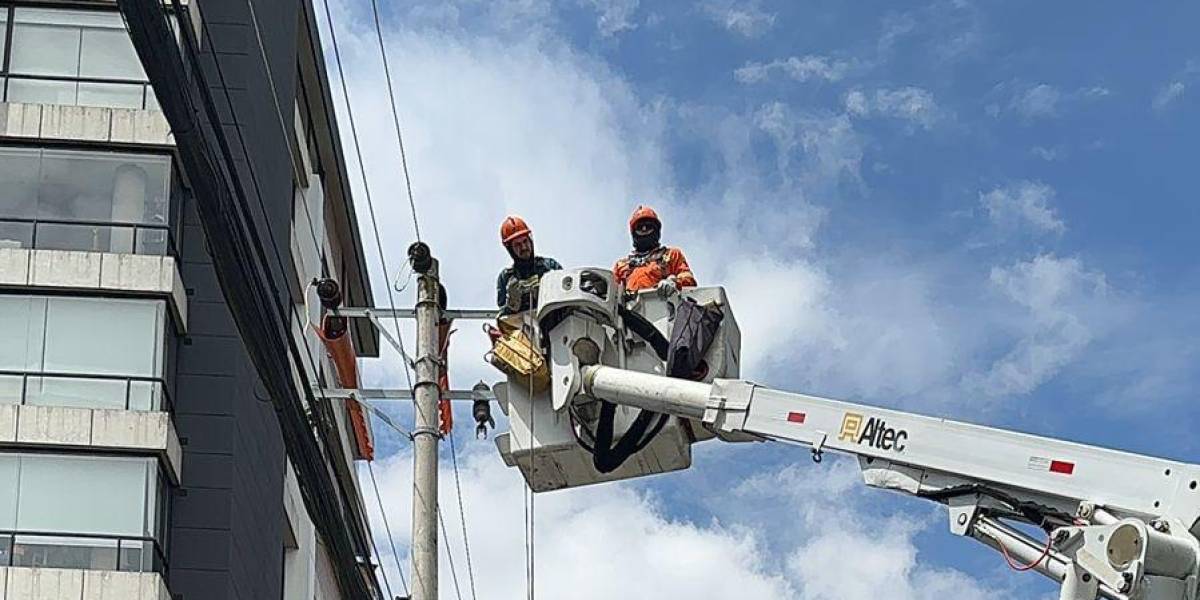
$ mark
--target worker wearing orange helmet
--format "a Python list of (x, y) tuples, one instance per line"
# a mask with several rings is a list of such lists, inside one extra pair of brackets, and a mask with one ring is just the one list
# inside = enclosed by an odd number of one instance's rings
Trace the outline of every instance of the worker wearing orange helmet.
[(625, 284), (626, 290), (630, 292), (653, 288), (665, 297), (684, 287), (698, 285), (682, 251), (675, 247), (664, 246), (660, 243), (661, 221), (654, 210), (647, 206), (638, 206), (630, 218), (629, 225), (634, 250), (626, 257), (617, 261), (613, 269), (616, 282)]
[(500, 235), (502, 243), (513, 260), (512, 265), (501, 270), (497, 282), (497, 303), (500, 308), (500, 314), (505, 315), (528, 310), (536, 306), (537, 287), (541, 276), (547, 272), (562, 269), (561, 265), (554, 259), (535, 255), (531, 229), (520, 216), (507, 216), (500, 227)]

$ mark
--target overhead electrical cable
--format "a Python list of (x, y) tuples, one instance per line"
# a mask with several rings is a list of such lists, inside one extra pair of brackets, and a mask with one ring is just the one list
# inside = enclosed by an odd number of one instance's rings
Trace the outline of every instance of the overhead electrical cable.
[(471, 596), (473, 600), (477, 600), (474, 576), (467, 527), (464, 504), (463, 502), (456, 447), (454, 435), (452, 431), (449, 436), (455, 483), (456, 493), (460, 515), (466, 560), (467, 564)]
[(398, 571), (406, 596), (410, 595), (409, 588), (403, 572), (400, 568), (400, 563), (398, 558), (399, 554), (396, 547), (394, 539), (392, 535), (387, 515), (373, 469), (373, 462), (367, 461), (368, 471), (375, 494), (387, 537), (391, 548), (392, 554), (396, 561)]
[[(358, 163), (378, 255), (385, 280), (390, 282), (385, 255), (380, 234), (356, 123), (354, 117), (354, 112), (336, 33), (336, 26), (328, 0), (322, 0), (329, 27), (340, 86), (343, 92), (355, 152)], [(415, 236), (420, 242), (420, 229), (403, 140), (403, 136), (396, 104), (377, 3), (373, 0), (372, 5), (375, 28), (383, 63), (393, 120), (398, 143)], [(454, 585), (461, 599), (461, 592), (450, 549), (448, 532), (445, 526), (438, 501), (434, 497), (434, 508), (441, 523), (442, 534), (445, 539)], [(408, 365), (398, 318), (392, 318), (409, 389), (414, 389), (410, 369)], [(469, 559), (469, 545), (464, 517), (463, 521), (464, 549), (468, 556), (468, 569), (470, 578), (473, 583), (473, 567)], [(396, 309), (392, 286), (387, 291), (389, 306), (395, 315)], [(418, 497), (413, 501), (428, 502), (428, 499)], [(456, 480), (458, 477), (456, 459), (454, 463)], [(458, 500), (462, 511), (461, 494)], [(461, 488), (456, 488), (457, 493), (461, 493)]]
[[(381, 591), (375, 586), (368, 590), (366, 578), (361, 578), (353, 544), (345, 533), (343, 515), (345, 497), (332, 485), (317, 443), (301, 409), (292, 370), (298, 370), (308, 403), (314, 401), (301, 354), (279, 302), (283, 297), (263, 251), (264, 244), (248, 207), (247, 193), (238, 173), (207, 85), (203, 81), (197, 58), (198, 50), (190, 26), (180, 26), (191, 68), (182, 61), (178, 38), (171, 34), (168, 13), (153, 0), (119, 0), (133, 43), (153, 83), (175, 137), (178, 154), (198, 198), (197, 208), (208, 240), (216, 274), (252, 360), (278, 413), (286, 449), (295, 466), (301, 491), (317, 529), (330, 548), (339, 587), (351, 598), (364, 599)], [(335, 507), (338, 495), (344, 501), (342, 510)], [(185, 15), (176, 0), (174, 14)], [(212, 147), (215, 139), (220, 155)]]
[[(202, 25), (201, 30), (212, 51), (211, 55), (223, 94), (229, 106), (229, 112), (254, 190), (257, 203), (265, 223), (270, 222), (259, 178), (250, 156), (240, 120), (209, 28)], [(330, 464), (339, 465), (345, 463), (345, 455), (341, 452), (340, 435), (335, 424), (331, 425), (323, 419), (319, 419), (323, 429), (319, 430), (324, 442), (322, 447)], [(272, 254), (281, 273), (287, 273), (288, 269), (280, 251), (279, 244), (272, 227), (266, 227)], [(335, 476), (346, 514), (352, 515), (356, 514), (350, 494), (341, 478)], [(300, 338), (305, 350), (305, 356), (319, 375), (320, 363), (310, 344), (307, 336), (302, 334)], [(301, 323), (308, 323), (308, 314), (301, 318), (294, 303), (287, 302), (292, 318)], [(317, 379), (306, 376), (304, 368), (299, 364), (305, 386), (312, 395), (311, 382)], [(259, 25), (254, 17), (253, 0), (247, 0), (253, 28), (257, 31)], [(318, 384), (316, 394), (325, 406), (330, 406), (329, 400)], [(291, 145), (287, 130), (284, 126), (281, 132), (291, 155)], [(322, 247), (314, 231), (310, 229), (314, 244), (318, 249)], [(271, 285), (277, 300), (281, 296), (279, 286)], [(270, 79), (270, 72), (265, 53), (261, 57)], [(278, 115), (279, 106), (276, 98), (273, 104)], [(272, 82), (271, 88), (273, 97), (276, 92)], [(327, 268), (322, 259), (322, 271)], [(288, 336), (294, 340), (289, 327)], [(302, 202), (306, 211), (308, 203)], [(314, 416), (320, 412), (313, 410)], [(309, 219), (310, 228), (313, 222)]]
[(408, 167), (405, 147), (391, 75), (382, 30), (381, 21), (378, 9), (377, 0), (371, 0), (375, 29), (383, 65), (389, 98), (389, 102), (393, 118), (400, 156), (414, 228), (415, 236), (419, 242), (421, 239), (420, 232), (412, 186)]
[[(336, 33), (336, 24), (333, 19), (328, 0), (323, 0), (323, 7), (327, 18), (340, 84), (347, 109), (347, 116), (368, 209), (378, 257), (386, 284), (389, 307), (392, 311), (394, 330), (401, 361), (409, 388), (415, 391), (410, 367), (407, 361), (407, 354), (398, 318), (394, 316), (396, 312), (396, 305), (375, 212), (374, 205), (360, 143), (351, 100), (341, 59), (340, 48)], [(394, 554), (398, 570), (402, 571), (399, 554)], [(426, 502), (426, 499), (417, 497), (414, 501)], [(414, 211), (413, 215), (414, 221), (416, 216)], [(436, 497), (434, 501), (436, 510)]]

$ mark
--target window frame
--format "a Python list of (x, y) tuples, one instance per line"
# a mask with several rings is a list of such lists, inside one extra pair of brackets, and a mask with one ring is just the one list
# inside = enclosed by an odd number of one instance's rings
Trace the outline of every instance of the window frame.
[[(31, 301), (38, 300), (44, 301), (29, 313), (29, 319), (42, 321), (37, 333), (42, 338), (37, 347), (38, 356), (25, 356), (25, 367), (0, 367), (0, 381), (20, 379), (20, 391), (15, 403), (0, 400), (0, 405), (27, 405), (31, 396), (31, 380), (49, 379), (124, 383), (124, 410), (137, 410), (174, 414), (172, 379), (175, 359), (174, 352), (176, 332), (165, 300), (152, 298), (122, 298), (118, 299), (86, 296), (69, 296), (21, 293), (0, 294), (0, 298), (19, 298)], [(156, 346), (153, 357), (154, 367), (152, 374), (104, 373), (77, 371), (47, 370), (45, 366), (48, 330), (52, 301), (65, 301), (91, 300), (102, 306), (111, 301), (149, 303), (156, 305), (155, 318)], [(133, 407), (134, 389), (137, 384), (149, 385), (151, 394), (157, 393), (157, 399), (152, 396), (148, 408)], [(99, 405), (92, 406), (72, 404), (68, 406), (81, 408), (121, 410), (115, 407)], [(61, 404), (37, 403), (41, 406), (65, 406)]]
[[(14, 140), (5, 140), (0, 143), (0, 151), (15, 151), (26, 152), (37, 161), (39, 174), (35, 194), (40, 196), (43, 183), (40, 175), (47, 151), (59, 155), (51, 159), (58, 159), (65, 155), (75, 155), (74, 160), (82, 160), (89, 154), (105, 160), (122, 156), (130, 157), (130, 162), (165, 159), (167, 175), (163, 191), (167, 204), (163, 223), (140, 222), (96, 219), (52, 218), (40, 216), (36, 201), (32, 215), (10, 216), (0, 214), (0, 225), (22, 229), (21, 247), (32, 249), (71, 249), (38, 245), (38, 230), (44, 227), (71, 227), (104, 229), (110, 233), (125, 230), (131, 231), (132, 239), (129, 251), (116, 253), (179, 257), (183, 224), (183, 207), (189, 192), (183, 180), (175, 152), (157, 149), (118, 149), (75, 144), (33, 145)], [(148, 244), (159, 244), (142, 238), (145, 232), (166, 232), (163, 250), (144, 251)]]
[[(75, 101), (71, 103), (48, 102), (43, 104), (137, 110), (158, 110), (153, 88), (147, 77), (142, 79), (115, 77), (104, 77), (53, 75), (40, 75), (12, 72), (12, 59), (16, 12), (20, 9), (31, 9), (57, 11), (87, 12), (99, 14), (121, 14), (115, 7), (80, 5), (76, 4), (66, 5), (31, 2), (0, 2), (0, 11), (4, 12), (3, 31), (4, 39), (3, 54), (0, 66), (0, 102), (10, 102), (9, 83), (13, 80), (70, 83), (74, 84)], [(139, 85), (141, 100), (139, 107), (121, 107), (79, 103), (80, 83), (87, 84), (107, 84), (128, 86)]]
[[(0, 567), (31, 566), (54, 568), (80, 568), (86, 570), (107, 570), (133, 572), (157, 572), (166, 575), (169, 570), (168, 550), (171, 527), (171, 504), (172, 486), (159, 460), (154, 457), (107, 454), (74, 454), (60, 452), (19, 451), (2, 453), (0, 457), (17, 459), (17, 483), (7, 488), (14, 498), (13, 528), (0, 528)], [(23, 528), (16, 520), (20, 510), (21, 488), (26, 459), (38, 458), (69, 460), (85, 463), (89, 461), (116, 461), (128, 463), (142, 463), (144, 469), (141, 481), (145, 489), (141, 509), (141, 531), (139, 535), (71, 531), (68, 527), (38, 530)], [(113, 564), (107, 566), (80, 566), (76, 564), (52, 563), (23, 564), (13, 550), (22, 544), (21, 539), (46, 542), (40, 545), (26, 541), (25, 545), (35, 547), (91, 550), (113, 548)], [(129, 568), (122, 550), (140, 548), (144, 553), (146, 543), (151, 547), (151, 556), (140, 555), (140, 563), (134, 568)], [(94, 540), (95, 544), (69, 543)], [(36, 561), (32, 556), (24, 560)]]

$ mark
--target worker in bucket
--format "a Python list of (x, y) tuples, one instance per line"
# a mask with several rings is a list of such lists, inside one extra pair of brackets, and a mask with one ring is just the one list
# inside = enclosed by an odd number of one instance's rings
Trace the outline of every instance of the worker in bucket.
[(542, 275), (549, 271), (563, 269), (555, 259), (535, 255), (531, 229), (520, 216), (507, 216), (500, 227), (500, 235), (502, 243), (513, 260), (512, 265), (501, 270), (497, 280), (497, 302), (501, 316), (529, 310), (536, 307), (538, 284)]
[(637, 206), (630, 219), (629, 227), (633, 243), (633, 251), (626, 257), (617, 261), (613, 269), (616, 282), (625, 284), (627, 292), (655, 288), (661, 296), (666, 297), (683, 287), (696, 286), (697, 282), (681, 249), (662, 245), (660, 241), (662, 224), (657, 214), (650, 206)]

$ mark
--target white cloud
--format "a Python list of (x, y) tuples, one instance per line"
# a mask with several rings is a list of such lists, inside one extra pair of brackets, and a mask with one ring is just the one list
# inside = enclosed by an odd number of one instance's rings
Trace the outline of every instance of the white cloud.
[(1189, 60), (1185, 65), (1175, 76), (1172, 81), (1162, 86), (1152, 100), (1151, 105), (1154, 110), (1161, 112), (1167, 109), (1184, 96), (1190, 86), (1200, 80), (1200, 60)]
[(992, 285), (1011, 301), (1023, 307), (1028, 315), (1023, 335), (1011, 350), (995, 361), (986, 372), (969, 374), (963, 381), (966, 388), (991, 397), (1002, 397), (1027, 394), (1051, 379), (1065, 366), (1078, 357), (1083, 350), (1095, 337), (1093, 313), (1103, 305), (1108, 292), (1108, 284), (1103, 273), (1086, 269), (1078, 258), (1059, 258), (1051, 254), (1041, 254), (1030, 260), (1003, 267), (993, 268), (990, 278)]
[(1059, 217), (1052, 204), (1055, 197), (1055, 190), (1047, 185), (1039, 182), (1021, 181), (980, 194), (980, 201), (994, 224), (1006, 228), (1029, 227), (1038, 233), (1047, 233), (1062, 234), (1066, 228), (1065, 224)]
[(733, 0), (709, 0), (703, 3), (702, 8), (706, 16), (727, 30), (748, 38), (758, 37), (773, 27), (777, 15), (763, 11), (756, 0), (738, 2)]
[(636, 25), (632, 19), (639, 6), (639, 0), (580, 0), (585, 4), (589, 5), (598, 12), (597, 27), (603, 37), (610, 37), (619, 33), (635, 29)]
[[(624, 79), (599, 62), (543, 35), (535, 39), (406, 29), (390, 35), (388, 45), (402, 66), (395, 74), (423, 234), (439, 258), (453, 306), (491, 306), (495, 273), (507, 260), (497, 241), (497, 224), (509, 211), (525, 215), (534, 227), (538, 249), (569, 264), (606, 265), (628, 248), (625, 218), (635, 202), (650, 199), (664, 213), (666, 241), (683, 246), (702, 280), (727, 286), (744, 333), (745, 377), (800, 383), (817, 394), (865, 396), (884, 403), (959, 384), (963, 365), (981, 353), (976, 333), (994, 326), (995, 314), (965, 315), (939, 294), (949, 284), (969, 278), (897, 253), (838, 262), (818, 238), (845, 186), (860, 186), (864, 141), (851, 116), (770, 103), (746, 115), (667, 99), (642, 100)], [(970, 600), (1020, 597), (940, 567), (916, 542), (930, 524), (910, 516), (881, 517), (846, 499), (855, 478), (837, 470), (832, 478), (793, 473), (763, 475), (763, 488), (812, 490), (783, 504), (748, 503), (748, 492), (734, 509), (717, 507), (704, 522), (685, 521), (636, 486), (612, 485), (538, 496), (538, 575), (541, 597), (736, 597), (837, 600), (887, 596), (913, 600), (953, 595)], [(463, 482), (477, 578), (485, 597), (519, 597), (523, 592), (520, 478), (485, 447), (464, 460)], [(371, 36), (341, 35), (387, 253), (395, 270), (410, 233), (386, 101)], [(681, 191), (668, 158), (666, 132), (683, 122), (711, 160), (704, 183)], [(404, 456), (380, 464), (387, 507), (403, 553), (409, 525), (409, 467)], [(455, 387), (498, 377), (482, 360), (484, 338), (465, 324), (452, 345)], [(925, 104), (920, 94), (863, 95), (870, 114), (920, 120)], [(1016, 349), (978, 377), (993, 388), (1052, 376), (1004, 366), (1023, 362)], [(768, 515), (802, 515), (782, 552), (767, 551), (770, 525), (744, 517), (742, 509)], [(1047, 323), (1071, 334), (1056, 311), (1079, 316), (1069, 291), (1047, 308), (1017, 303), (1015, 308), (1033, 324)], [(393, 356), (368, 367), (369, 378), (389, 387), (401, 386)], [(1024, 273), (1018, 264), (994, 275), (992, 285), (1007, 291)], [(1028, 345), (1078, 352), (1080, 342), (1046, 340), (1031, 333)], [(763, 167), (754, 137), (769, 136), (777, 163)], [(712, 473), (722, 489), (736, 488), (740, 474)], [(450, 531), (457, 532), (453, 498), (443, 496)], [(381, 278), (375, 277), (377, 302), (385, 302)], [(461, 542), (453, 532), (451, 542), (461, 558)], [(1091, 338), (1090, 320), (1076, 316)]]
[(849, 62), (816, 55), (807, 55), (802, 57), (792, 57), (765, 62), (749, 62), (734, 71), (734, 76), (737, 81), (744, 83), (758, 83), (766, 81), (776, 72), (796, 81), (805, 82), (813, 80), (838, 81), (844, 77), (852, 66)]
[(846, 95), (844, 102), (847, 113), (857, 117), (883, 117), (900, 119), (914, 124), (928, 130), (942, 117), (942, 112), (930, 91), (917, 87), (907, 86), (902, 88), (892, 89), (878, 89), (870, 93), (859, 90), (853, 90)]
[(1021, 115), (1028, 118), (1048, 117), (1057, 115), (1062, 97), (1062, 92), (1054, 86), (1046, 84), (1037, 84), (1014, 96), (1010, 104), (1011, 108)]
[[(959, 598), (974, 600), (1013, 598), (1012, 591), (985, 585), (958, 571), (927, 566), (915, 544), (916, 535), (944, 524), (889, 511), (889, 516), (876, 516), (864, 511), (864, 494), (854, 462), (832, 458), (822, 470), (790, 468), (754, 474), (727, 494), (712, 497), (713, 517), (701, 523), (672, 517), (660, 500), (627, 484), (608, 484), (535, 496), (535, 578), (539, 597), (586, 600), (616, 598), (776, 598), (782, 600), (854, 600), (884, 597), (913, 600), (938, 597), (952, 589)], [(525, 546), (523, 484), (516, 470), (507, 468), (482, 443), (460, 459), (462, 492), (478, 594), (486, 598), (523, 598), (527, 581), (522, 562)], [(410, 456), (407, 451), (376, 464), (376, 473), (406, 574), (412, 489)], [(441, 499), (449, 538), (441, 541), (440, 589), (447, 596), (455, 589), (446, 558), (447, 543), (453, 552), (461, 587), (468, 585), (459, 517), (451, 470), (443, 469)], [(374, 530), (396, 593), (400, 588), (386, 537), (379, 526)], [(781, 542), (771, 547), (759, 533), (762, 523), (774, 523)], [(374, 502), (370, 502), (373, 522), (380, 522)]]
[(1031, 154), (1047, 162), (1051, 162), (1064, 159), (1067, 153), (1066, 149), (1061, 146), (1048, 147), (1042, 146), (1035, 146), (1030, 151)]
[(1103, 86), (1088, 86), (1066, 91), (1055, 85), (1044, 83), (1031, 84), (1018, 81), (1010, 81), (996, 86), (993, 91), (993, 96), (1008, 96), (1006, 101), (1002, 98), (991, 102), (986, 108), (989, 115), (995, 117), (1007, 111), (1017, 115), (1027, 121), (1060, 117), (1066, 111), (1112, 95), (1112, 90)]
[(1186, 84), (1181, 81), (1174, 81), (1163, 87), (1155, 97), (1152, 103), (1153, 108), (1160, 111), (1166, 109), (1177, 100), (1183, 96), (1187, 88)]

